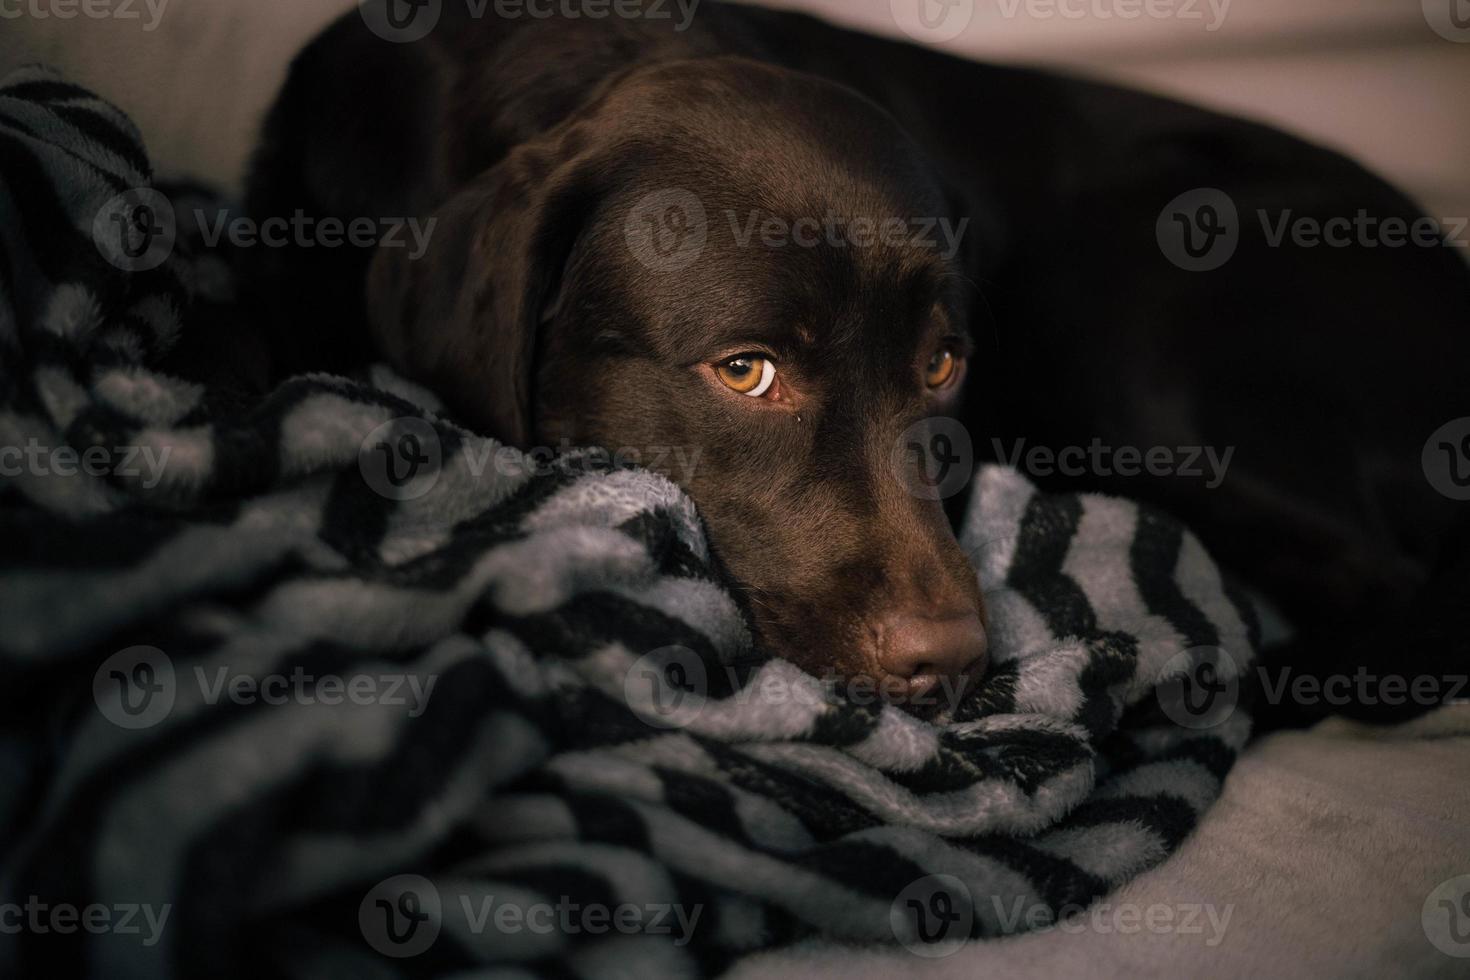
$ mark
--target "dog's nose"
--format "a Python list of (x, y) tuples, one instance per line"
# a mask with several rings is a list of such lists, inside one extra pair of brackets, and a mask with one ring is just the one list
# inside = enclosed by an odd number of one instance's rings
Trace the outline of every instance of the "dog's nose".
[(886, 673), (880, 688), (890, 699), (926, 713), (952, 707), (967, 685), (983, 676), (986, 664), (987, 637), (979, 616), (974, 611), (938, 617), (895, 615), (883, 622), (879, 630), (878, 666)]

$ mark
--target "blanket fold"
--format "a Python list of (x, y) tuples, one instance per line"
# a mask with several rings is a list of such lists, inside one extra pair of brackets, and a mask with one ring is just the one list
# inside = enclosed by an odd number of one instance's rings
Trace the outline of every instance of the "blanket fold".
[[(747, 954), (812, 936), (905, 945), (921, 956), (1051, 923), (1168, 856), (1215, 798), (1250, 729), (1247, 673), (1256, 634), (1250, 614), (1194, 537), (1163, 514), (1116, 498), (1045, 494), (1004, 466), (979, 469), (960, 536), (987, 597), (994, 665), (984, 685), (936, 726), (763, 653), (716, 570), (694, 504), (672, 483), (590, 449), (530, 456), (463, 429), (426, 393), (379, 367), (363, 377), (302, 376), (255, 400), (163, 372), (159, 361), (180, 335), (216, 329), (233, 296), (229, 256), (197, 233), (229, 209), (197, 187), (153, 183), (142, 141), (122, 112), (44, 69), (26, 68), (0, 84), (0, 674), (0, 766), (16, 792), (0, 808), (0, 902), (36, 910), (19, 933), (0, 938), (0, 974), (22, 976), (420, 976), (499, 966), (557, 975), (715, 975)], [(56, 909), (94, 916), (99, 928), (59, 929)]]

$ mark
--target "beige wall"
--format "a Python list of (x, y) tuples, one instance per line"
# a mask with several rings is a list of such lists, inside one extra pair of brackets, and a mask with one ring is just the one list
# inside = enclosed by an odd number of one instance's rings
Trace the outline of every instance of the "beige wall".
[[(1431, 213), (1446, 217), (1470, 215), (1470, 28), (1458, 44), (1430, 29), (1432, 18), (1445, 25), (1453, 3), (1470, 23), (1470, 0), (949, 0), (965, 29), (939, 46), (964, 55), (994, 60), (1053, 64), (1121, 80), (1268, 120), (1355, 155), (1415, 193)], [(7, 17), (0, 19), (0, 70), (30, 59), (52, 61), (133, 112), (165, 166), (234, 183), (240, 179), (249, 142), (295, 48), (353, 0), (135, 0), (136, 21)], [(769, 4), (806, 8), (841, 23), (903, 37), (896, 15), (922, 0), (766, 0)], [(0, 0), (0, 12), (54, 3), (59, 0)], [(1126, 16), (1130, 10), (1176, 11), (1171, 16)], [(147, 4), (165, 3), (154, 23)]]
[[(1271, 122), (1357, 157), (1415, 194), (1431, 213), (1444, 217), (1470, 215), (1470, 26), (1445, 38), (1430, 25), (1452, 28), (1452, 4), (1459, 4), (1460, 23), (1470, 24), (1470, 0), (954, 0), (954, 25), (969, 17), (961, 34), (935, 46), (978, 59), (1059, 66), (1171, 94), (1195, 102)], [(925, 0), (761, 0), (767, 5), (805, 9), (870, 32), (902, 36), (895, 17)], [(1171, 16), (1126, 16), (1131, 9), (1172, 12)]]

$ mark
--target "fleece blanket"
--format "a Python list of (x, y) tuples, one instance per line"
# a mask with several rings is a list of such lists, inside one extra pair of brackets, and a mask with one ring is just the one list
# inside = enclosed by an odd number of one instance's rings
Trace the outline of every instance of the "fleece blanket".
[(1172, 980), (1182, 977), (1276, 978), (1284, 977), (1463, 979), (1470, 974), (1470, 902), (1460, 900), (1470, 886), (1470, 704), (1463, 703), (1389, 729), (1330, 718), (1309, 731), (1281, 731), (1254, 740), (1235, 766), (1220, 799), (1172, 857), (1089, 907), (1085, 915), (997, 942), (973, 943), (945, 958), (917, 962), (904, 950), (805, 941), (744, 960), (727, 977), (736, 980), (884, 980), (899, 975), (916, 975), (931, 980), (974, 980), (981, 977), (1107, 977)]
[(589, 450), (528, 456), (456, 426), (430, 394), (379, 369), (362, 378), (301, 376), (258, 399), (162, 371), (159, 362), (179, 336), (223, 329), (231, 299), (228, 256), (198, 238), (222, 207), (193, 189), (154, 185), (139, 135), (118, 109), (38, 68), (0, 85), (0, 536), (0, 759), (8, 789), (0, 806), (0, 974), (26, 976), (417, 976), (510, 966), (535, 974), (693, 976), (719, 973), (746, 954), (816, 937), (889, 944), (923, 956), (1057, 922), (1166, 858), (1210, 805), (1248, 734), (1254, 622), (1196, 539), (1162, 514), (1115, 498), (1044, 495), (1011, 469), (980, 469), (960, 535), (989, 603), (994, 664), (986, 682), (941, 725), (923, 721), (764, 654), (714, 567), (695, 507), (672, 483)]

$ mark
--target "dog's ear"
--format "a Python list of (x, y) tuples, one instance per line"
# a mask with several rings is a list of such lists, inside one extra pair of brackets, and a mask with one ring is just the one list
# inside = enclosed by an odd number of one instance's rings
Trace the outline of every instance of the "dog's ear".
[(512, 445), (527, 446), (535, 439), (531, 389), (539, 325), (555, 300), (561, 273), (586, 217), (591, 194), (578, 175), (586, 171), (585, 158), (569, 158), (553, 164), (548, 154), (523, 147), (455, 193), (424, 224), (428, 244), (418, 256), (405, 247), (379, 247), (367, 276), (368, 321), (379, 352), (398, 370), (435, 390), (469, 425)]

